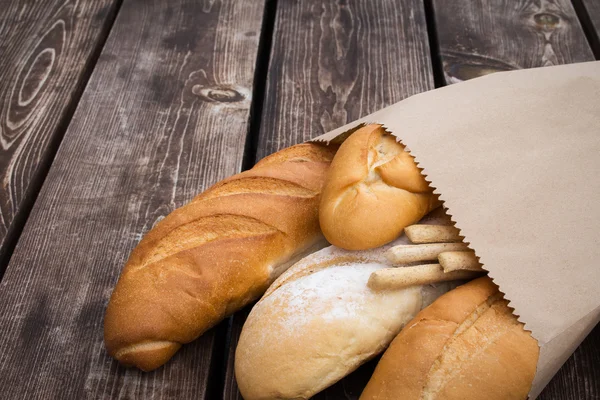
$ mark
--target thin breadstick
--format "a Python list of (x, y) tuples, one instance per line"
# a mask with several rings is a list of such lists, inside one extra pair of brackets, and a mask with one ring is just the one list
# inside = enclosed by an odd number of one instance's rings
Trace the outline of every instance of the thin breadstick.
[(439, 253), (453, 251), (461, 251), (468, 250), (467, 244), (461, 243), (430, 243), (432, 244), (410, 245), (400, 245), (390, 248), (385, 254), (385, 255), (389, 261), (395, 264), (405, 264), (420, 261), (437, 261)]
[(431, 225), (415, 224), (417, 225), (412, 225), (405, 228), (405, 234), (411, 242), (416, 244), (429, 243), (438, 243), (461, 242), (462, 238), (459, 234), (459, 230), (453, 226), (447, 225)]
[(451, 251), (440, 253), (438, 257), (439, 263), (446, 273), (459, 270), (482, 271), (482, 267), (477, 258), (474, 251)]
[(467, 279), (470, 279), (480, 275), (480, 272), (472, 271), (456, 271), (444, 273), (442, 267), (438, 264), (428, 264), (411, 267), (389, 268), (380, 269), (371, 274), (367, 283), (368, 287), (374, 290), (383, 290), (400, 289), (412, 286), (432, 284), (438, 282)]

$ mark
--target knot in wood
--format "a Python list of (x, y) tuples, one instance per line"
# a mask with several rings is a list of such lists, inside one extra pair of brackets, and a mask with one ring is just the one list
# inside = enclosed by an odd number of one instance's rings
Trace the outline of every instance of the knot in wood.
[(537, 26), (544, 30), (550, 30), (555, 29), (560, 22), (560, 17), (554, 14), (546, 13), (538, 13), (533, 16), (534, 21)]
[(447, 52), (443, 53), (444, 62), (443, 66), (446, 77), (453, 83), (471, 79), (493, 73), (513, 70), (518, 68), (505, 61), (487, 56), (457, 52)]
[(230, 87), (204, 87), (200, 85), (194, 85), (192, 88), (192, 93), (200, 97), (205, 100), (213, 102), (221, 102), (226, 103), (235, 102), (239, 102), (245, 99), (244, 95)]

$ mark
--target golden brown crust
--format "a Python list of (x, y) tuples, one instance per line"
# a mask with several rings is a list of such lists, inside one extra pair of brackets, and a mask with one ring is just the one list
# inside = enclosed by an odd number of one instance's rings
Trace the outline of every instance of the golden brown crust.
[(225, 317), (260, 296), (272, 281), (296, 259), (323, 241), (318, 224), (318, 208), (320, 193), (333, 151), (325, 147), (311, 144), (300, 144), (271, 155), (251, 169), (220, 182), (198, 196), (190, 203), (174, 211), (152, 229), (132, 252), (109, 302), (105, 318), (105, 344), (110, 354), (125, 364), (134, 365), (144, 370), (152, 370), (163, 364), (185, 343), (192, 341)]
[(324, 234), (330, 243), (349, 250), (358, 250), (378, 247), (397, 238), (405, 227), (419, 220), (427, 213), (440, 204), (415, 163), (413, 158), (393, 136), (386, 133), (380, 125), (368, 125), (353, 133), (340, 147), (331, 165), (323, 192), (319, 213), (320, 224)]
[(380, 361), (371, 379), (361, 396), (361, 400), (421, 399), (425, 400), (444, 399), (525, 399), (531, 387), (536, 368), (539, 351), (537, 343), (517, 320), (491, 279), (484, 276), (445, 294), (417, 315), (396, 337)]

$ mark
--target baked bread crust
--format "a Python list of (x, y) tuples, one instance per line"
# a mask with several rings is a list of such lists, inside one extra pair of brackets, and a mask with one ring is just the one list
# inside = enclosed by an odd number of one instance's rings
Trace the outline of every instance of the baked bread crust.
[(414, 399), (433, 400), (526, 399), (534, 378), (539, 352), (537, 342), (516, 318), (494, 283), (488, 277), (482, 277), (448, 292), (418, 314), (393, 341), (381, 359), (361, 396), (361, 400), (381, 400)]
[(349, 252), (332, 246), (304, 258), (280, 276), (254, 307), (245, 323), (236, 349), (235, 370), (238, 386), (245, 400), (288, 399), (307, 399), (334, 383), (383, 350), (406, 323), (422, 308), (452, 287), (451, 283), (412, 287), (400, 290), (374, 291), (366, 287), (371, 272), (391, 266), (383, 255), (385, 249), (356, 252)]
[(322, 196), (319, 212), (319, 219), (323, 233), (329, 242), (339, 247), (351, 250), (358, 250), (376, 248), (397, 238), (405, 227), (418, 221), (426, 214), (440, 204), (412, 157), (394, 136), (386, 133), (381, 126), (372, 124), (359, 129), (351, 135), (342, 143), (331, 164)]
[(109, 302), (104, 321), (104, 339), (109, 354), (123, 363), (148, 371), (161, 366), (185, 343), (191, 342), (224, 318), (260, 296), (278, 275), (301, 257), (326, 245), (318, 225), (318, 205), (326, 171), (334, 153), (332, 149), (314, 144), (301, 144), (280, 151), (260, 161), (254, 168), (217, 183), (186, 205), (174, 211), (156, 225), (131, 253)]

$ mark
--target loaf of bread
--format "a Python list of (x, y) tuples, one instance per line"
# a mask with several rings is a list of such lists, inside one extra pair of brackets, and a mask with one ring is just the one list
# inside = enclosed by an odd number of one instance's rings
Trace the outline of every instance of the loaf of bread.
[(278, 152), (262, 160), (252, 169), (220, 182), (198, 196), (190, 203), (174, 211), (152, 229), (132, 252), (109, 302), (104, 323), (104, 337), (108, 353), (124, 364), (136, 366), (147, 371), (161, 366), (185, 343), (192, 341), (224, 318), (260, 296), (280, 274), (301, 257), (326, 245), (318, 224), (318, 206), (322, 187), (334, 150), (315, 144), (301, 144)]
[(349, 136), (340, 147), (332, 162), (323, 191), (319, 213), (320, 224), (325, 236), (330, 243), (342, 248), (353, 250), (376, 248), (397, 238), (405, 227), (418, 221), (427, 213), (440, 204), (412, 157), (394, 136), (388, 134), (378, 125), (366, 125)]
[(512, 313), (498, 289), (489, 278), (483, 277), (470, 282), (447, 293), (417, 315), (394, 340), (379, 362), (373, 375), (360, 398), (361, 400), (434, 399), (454, 400), (493, 400), (526, 399), (535, 374), (539, 351), (536, 341)]
[(293, 266), (277, 280), (253, 308), (242, 330), (235, 354), (235, 371), (237, 384), (245, 400), (274, 399), (307, 399), (334, 383), (383, 350), (400, 330), (418, 311), (455, 285), (451, 283), (412, 287), (400, 290), (374, 291), (366, 287), (371, 272), (391, 266), (383, 254), (387, 247), (369, 251), (349, 252), (332, 246), (308, 256)]

